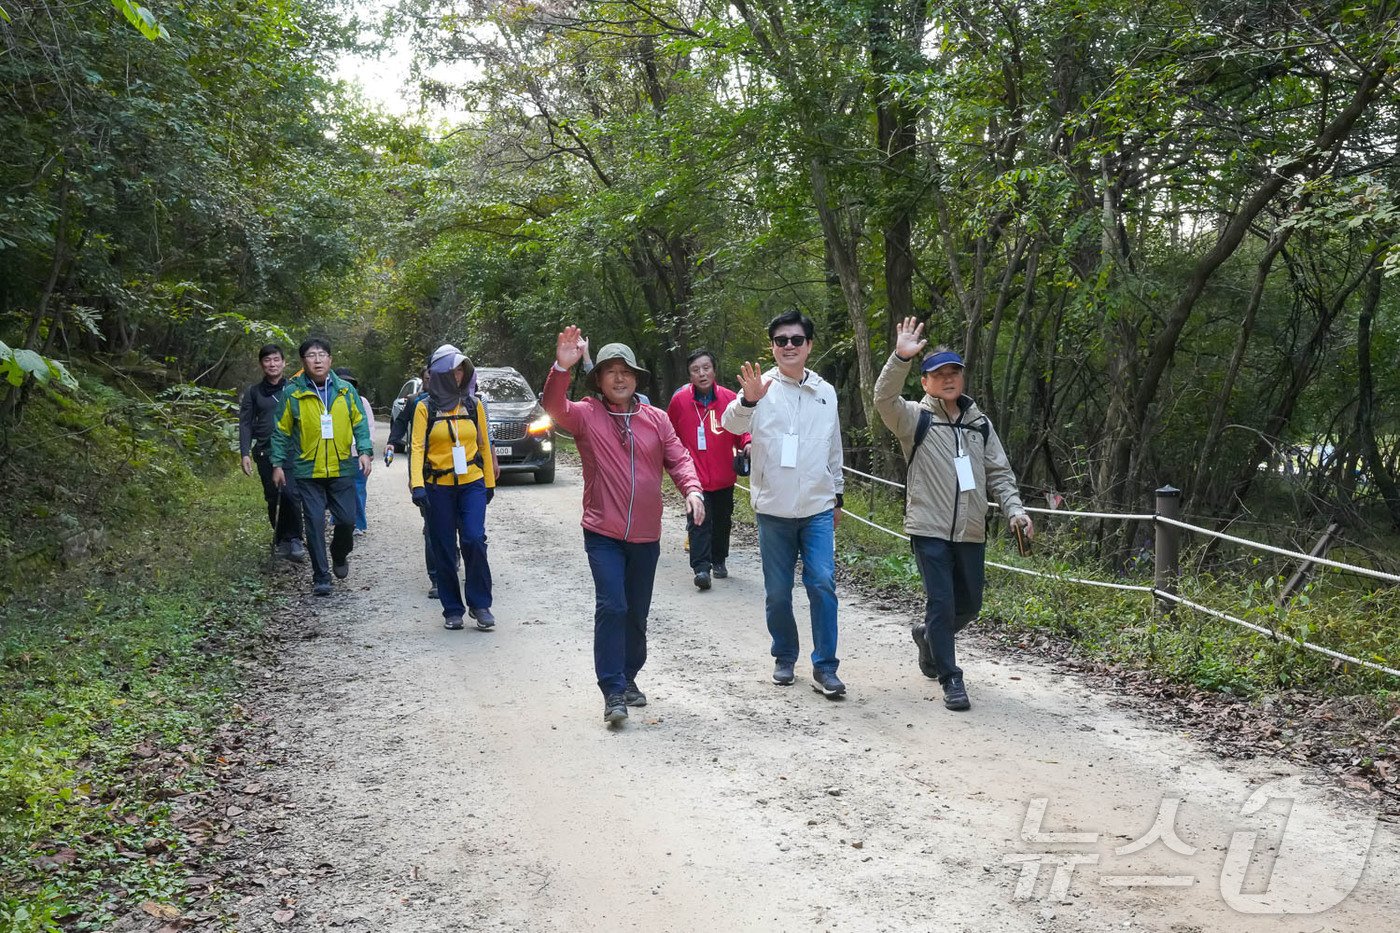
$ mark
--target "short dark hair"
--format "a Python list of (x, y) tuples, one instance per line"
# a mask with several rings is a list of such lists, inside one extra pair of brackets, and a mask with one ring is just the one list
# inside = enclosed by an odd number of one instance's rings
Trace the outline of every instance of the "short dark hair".
[(259, 352), (259, 360), (260, 362), (270, 356), (276, 355), (283, 358), (285, 355), (281, 347), (278, 344), (270, 343), (263, 346)]
[(718, 369), (718, 362), (713, 352), (706, 348), (698, 348), (690, 353), (686, 360), (686, 366), (688, 371), (689, 366), (702, 357), (709, 357), (712, 365), (715, 369)]
[(328, 354), (332, 353), (330, 344), (327, 339), (320, 337), (311, 337), (301, 343), (298, 349), (298, 356), (304, 358), (313, 349), (319, 348), (323, 350)]
[(776, 330), (780, 327), (795, 324), (800, 324), (808, 341), (813, 341), (815, 330), (813, 321), (806, 315), (796, 309), (791, 309), (774, 317), (768, 324), (768, 335), (771, 340)]

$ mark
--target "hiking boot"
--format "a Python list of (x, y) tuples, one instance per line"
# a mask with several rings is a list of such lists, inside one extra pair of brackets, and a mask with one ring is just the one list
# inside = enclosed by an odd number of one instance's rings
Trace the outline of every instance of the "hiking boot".
[(949, 677), (943, 685), (944, 704), (947, 709), (955, 711), (965, 711), (970, 709), (970, 700), (964, 687), (962, 678), (959, 674)]
[(647, 697), (637, 686), (635, 680), (628, 680), (623, 696), (625, 704), (632, 707), (645, 707), (647, 704)]
[(432, 583), (428, 591), (427, 595), (429, 599), (439, 599), (437, 583)]
[(286, 559), (297, 563), (301, 563), (305, 561), (307, 553), (301, 540), (293, 538), (287, 542), (287, 548)]
[(612, 724), (620, 723), (628, 718), (628, 712), (624, 693), (609, 694), (605, 701), (604, 719), (607, 723)]
[(931, 679), (938, 679), (938, 673), (925, 635), (926, 631), (926, 625), (922, 623), (913, 626), (911, 634), (918, 650), (918, 664), (921, 671), (925, 676)]
[(314, 584), (313, 589), (313, 595), (319, 597), (330, 597), (332, 594), (332, 585), (328, 582)]
[(493, 629), (496, 623), (495, 619), (489, 608), (469, 608), (469, 614), (476, 622), (476, 629), (483, 631), (488, 631)]
[(344, 560), (333, 564), (333, 572), (336, 578), (340, 579), (344, 579), (348, 577), (349, 571), (348, 561)]
[(793, 684), (795, 680), (794, 665), (795, 662), (790, 661), (776, 660), (772, 677), (774, 684), (784, 686)]
[(721, 562), (716, 562), (712, 568), (712, 576), (716, 579), (724, 579), (728, 577), (728, 573), (725, 564)]
[(833, 671), (813, 671), (813, 689), (829, 697), (836, 697), (844, 695), (846, 687)]
[(464, 629), (464, 620), (461, 614), (456, 614), (445, 617), (443, 625), (445, 629), (455, 631)]
[(283, 559), (290, 559), (290, 542), (286, 541), (274, 543), (273, 553), (275, 557)]
[(709, 571), (698, 571), (694, 576), (694, 583), (699, 590), (704, 591), (709, 590), (711, 586), (711, 575)]

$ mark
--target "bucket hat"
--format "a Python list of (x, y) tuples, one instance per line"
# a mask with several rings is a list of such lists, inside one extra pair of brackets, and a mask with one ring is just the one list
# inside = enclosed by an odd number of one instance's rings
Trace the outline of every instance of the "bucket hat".
[(598, 378), (604, 363), (614, 359), (620, 359), (636, 374), (639, 388), (649, 380), (651, 374), (637, 364), (635, 355), (630, 347), (621, 343), (610, 343), (601, 348), (595, 359), (594, 367), (588, 375), (588, 382), (595, 391), (599, 391)]

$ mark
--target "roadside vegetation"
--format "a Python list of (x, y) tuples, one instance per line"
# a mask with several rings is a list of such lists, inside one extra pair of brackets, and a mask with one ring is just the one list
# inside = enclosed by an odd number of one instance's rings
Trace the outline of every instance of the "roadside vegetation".
[(199, 834), (179, 821), (182, 803), (213, 781), (210, 736), (238, 713), (239, 657), (257, 638), (274, 598), (260, 570), (267, 548), (256, 485), (232, 474), (221, 403), (175, 396), (154, 400), (78, 374), (79, 390), (32, 399), (24, 432), (0, 467), (9, 499), (3, 514), (4, 601), (0, 611), (0, 874), (0, 932), (107, 929), (115, 919), (136, 911), (156, 920), (175, 916), (201, 861)]

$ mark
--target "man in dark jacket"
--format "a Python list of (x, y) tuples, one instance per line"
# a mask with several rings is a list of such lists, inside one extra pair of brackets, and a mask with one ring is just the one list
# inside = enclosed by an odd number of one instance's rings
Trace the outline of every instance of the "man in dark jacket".
[[(410, 445), (410, 437), (413, 414), (419, 402), (430, 398), (427, 390), (429, 374), (428, 366), (420, 372), (422, 391), (408, 398), (397, 416), (392, 419), (388, 443), (386, 450), (395, 453), (407, 453)], [(436, 570), (432, 554), (430, 533), (428, 526), (426, 509), (420, 506), (423, 523), (425, 562), (430, 583), (428, 599), (438, 599), (438, 594)]]
[(272, 482), (273, 465), (270, 456), (270, 439), (282, 392), (287, 383), (284, 377), (285, 362), (282, 350), (277, 344), (267, 344), (260, 351), (260, 364), (264, 373), (264, 379), (248, 387), (242, 394), (239, 415), (239, 439), (243, 473), (251, 477), (254, 463), (263, 486), (269, 521), (273, 528), (275, 550), (278, 556), (297, 562), (304, 561), (306, 554), (302, 540), (302, 522), (293, 481), (280, 490)]

